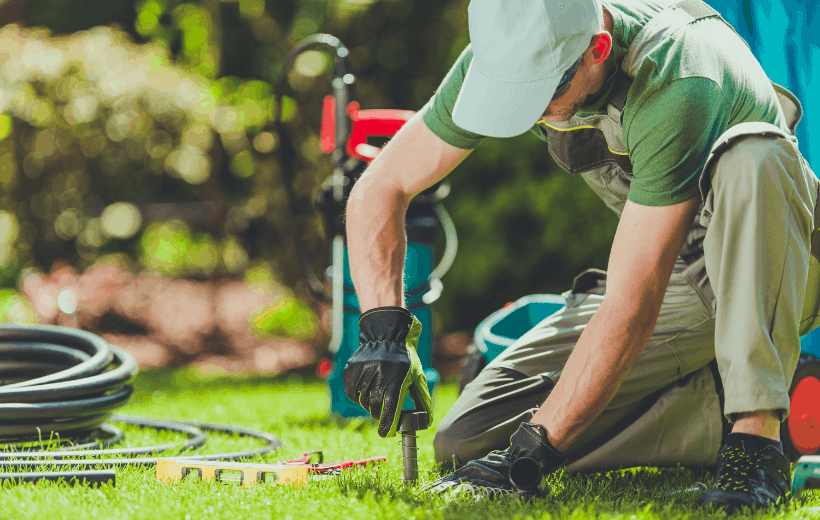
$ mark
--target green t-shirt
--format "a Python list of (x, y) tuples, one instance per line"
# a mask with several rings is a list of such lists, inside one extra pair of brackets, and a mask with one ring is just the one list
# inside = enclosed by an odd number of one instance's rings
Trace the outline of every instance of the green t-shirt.
[[(636, 203), (648, 206), (664, 206), (679, 203), (699, 194), (698, 180), (713, 144), (724, 131), (741, 122), (758, 121), (772, 123), (789, 132), (773, 86), (760, 65), (742, 39), (720, 19), (708, 18), (694, 22), (668, 39), (643, 60), (630, 88), (623, 116), (623, 138), (634, 170), (628, 199)], [(469, 44), (444, 79), (434, 95), (422, 109), (422, 118), (431, 131), (450, 145), (464, 149), (474, 149), (485, 137), (462, 129), (452, 121), (452, 111), (472, 57)], [(614, 17), (613, 58), (616, 69), (620, 68), (629, 45), (651, 17), (672, 2), (668, 0), (614, 0), (603, 2), (605, 9)], [(589, 98), (579, 112), (580, 116), (606, 112), (607, 99), (615, 78), (614, 71), (600, 90)], [(530, 130), (546, 141), (547, 133), (536, 124)]]

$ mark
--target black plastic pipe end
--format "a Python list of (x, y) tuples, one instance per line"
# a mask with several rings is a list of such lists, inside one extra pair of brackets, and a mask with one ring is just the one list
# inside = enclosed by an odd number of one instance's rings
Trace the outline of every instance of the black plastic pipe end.
[(543, 480), (542, 472), (539, 465), (533, 458), (527, 457), (522, 457), (514, 461), (510, 467), (509, 476), (509, 480), (513, 487), (517, 489), (520, 493), (535, 493), (541, 488)]

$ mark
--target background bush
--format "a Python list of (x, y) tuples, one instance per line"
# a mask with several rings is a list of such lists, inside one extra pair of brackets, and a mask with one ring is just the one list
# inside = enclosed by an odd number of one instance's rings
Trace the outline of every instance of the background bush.
[[(351, 71), (356, 77), (352, 96), (363, 108), (421, 109), (468, 41), (466, 1), (241, 0), (237, 2), (153, 0), (129, 1), (7, 1), (4, 14), (17, 13), (18, 24), (0, 27), (0, 184), (0, 284), (9, 290), (21, 287), (26, 277), (49, 271), (56, 260), (65, 259), (79, 272), (112, 262), (134, 272), (176, 278), (242, 277), (248, 266), (264, 264), (282, 286), (295, 290), (294, 314), (314, 322), (298, 299), (305, 297), (286, 218), (286, 202), (278, 154), (279, 138), (272, 130), (273, 90), (288, 51), (301, 39), (318, 31), (336, 35), (351, 49)], [(588, 267), (604, 267), (617, 220), (580, 180), (557, 169), (542, 142), (529, 134), (511, 139), (488, 139), (451, 176), (452, 192), (445, 201), (459, 232), (460, 250), (435, 309), (443, 331), (469, 330), (494, 309), (525, 294), (566, 291), (574, 275)], [(288, 79), (284, 115), (298, 153), (294, 163), (297, 199), (294, 205), (300, 236), (317, 272), (328, 264), (328, 246), (320, 218), (312, 209), (313, 192), (331, 172), (330, 161), (318, 147), (322, 98), (330, 92), (331, 57), (326, 51), (305, 53)], [(270, 312), (266, 324), (284, 331)]]

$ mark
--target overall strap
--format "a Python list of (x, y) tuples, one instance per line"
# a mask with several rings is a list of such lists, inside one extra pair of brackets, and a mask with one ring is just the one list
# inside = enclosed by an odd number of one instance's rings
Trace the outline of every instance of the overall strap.
[(623, 113), (628, 93), (632, 83), (632, 79), (623, 72), (619, 71), (616, 76), (612, 91), (608, 100), (608, 103), (614, 106), (621, 114), (621, 125), (622, 123)]

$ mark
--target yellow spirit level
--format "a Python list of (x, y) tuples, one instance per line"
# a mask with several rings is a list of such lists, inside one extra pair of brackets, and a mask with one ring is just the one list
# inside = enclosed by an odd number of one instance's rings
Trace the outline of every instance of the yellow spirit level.
[(205, 461), (169, 458), (157, 460), (156, 478), (166, 483), (179, 482), (188, 478), (194, 478), (204, 481), (212, 481), (232, 483), (245, 487), (250, 487), (257, 483), (272, 484), (292, 484), (298, 486), (308, 481), (309, 466), (297, 466), (293, 465), (240, 463), (221, 461)]

